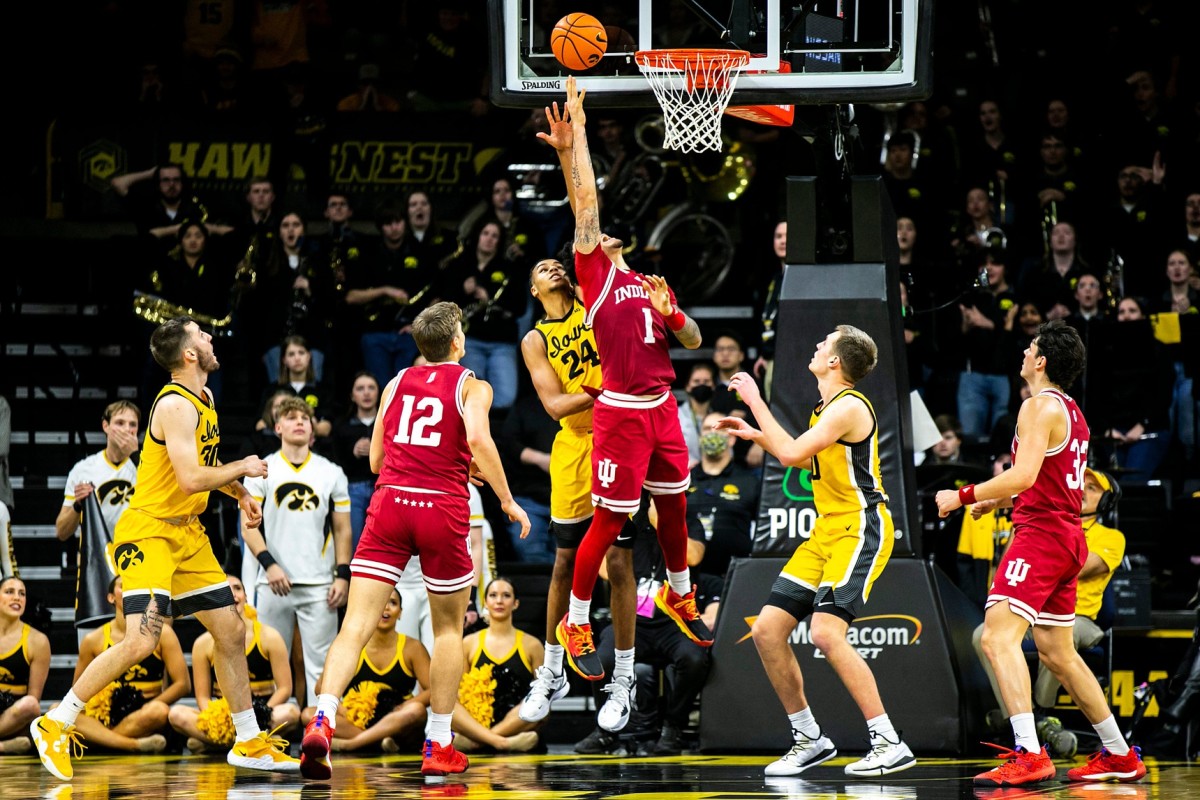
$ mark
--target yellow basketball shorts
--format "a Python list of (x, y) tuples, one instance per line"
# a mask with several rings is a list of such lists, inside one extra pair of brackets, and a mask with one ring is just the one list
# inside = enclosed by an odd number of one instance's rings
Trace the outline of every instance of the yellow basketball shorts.
[(160, 613), (170, 616), (185, 616), (194, 612), (234, 605), (233, 595), (203, 527), (195, 517), (183, 520), (165, 521), (135, 510), (129, 510), (121, 516), (115, 529), (111, 553), (117, 573), (122, 579), (123, 611), (128, 616), (140, 613), (148, 607), (152, 597)]
[(563, 428), (557, 433), (552, 448), (550, 462), (551, 496), (551, 521), (563, 526), (590, 520), (594, 512), (591, 496), (592, 475), (590, 458), (593, 444), (591, 429), (571, 429)]
[(819, 517), (809, 540), (798, 547), (775, 582), (768, 604), (779, 606), (801, 620), (813, 611), (831, 612), (850, 622), (859, 615), (868, 598), (872, 587), (889, 560), (894, 542), (893, 522), (886, 505), (882, 504), (860, 512)]

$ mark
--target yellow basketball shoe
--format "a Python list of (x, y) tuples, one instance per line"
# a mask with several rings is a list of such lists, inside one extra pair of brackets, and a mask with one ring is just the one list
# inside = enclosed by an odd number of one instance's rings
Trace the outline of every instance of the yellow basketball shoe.
[(74, 725), (66, 726), (46, 715), (41, 715), (30, 723), (30, 735), (43, 766), (56, 777), (62, 780), (71, 780), (74, 775), (70, 757), (81, 758), (86, 747)]
[(228, 754), (227, 761), (231, 766), (281, 773), (299, 773), (300, 761), (286, 754), (290, 743), (274, 735), (279, 727), (269, 733), (261, 732), (255, 737), (249, 740), (236, 742)]

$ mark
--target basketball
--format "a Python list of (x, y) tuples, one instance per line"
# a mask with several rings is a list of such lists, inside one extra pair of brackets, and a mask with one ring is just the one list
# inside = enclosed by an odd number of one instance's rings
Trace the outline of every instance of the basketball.
[(597, 18), (585, 13), (571, 13), (559, 20), (551, 33), (551, 48), (557, 60), (566, 68), (573, 71), (583, 71), (596, 66), (607, 49), (607, 36), (606, 29)]

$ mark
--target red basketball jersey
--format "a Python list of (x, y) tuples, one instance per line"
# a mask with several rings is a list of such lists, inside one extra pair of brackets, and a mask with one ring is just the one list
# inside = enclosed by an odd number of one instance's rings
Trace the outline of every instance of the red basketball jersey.
[[(628, 395), (661, 395), (669, 390), (676, 376), (669, 354), (669, 334), (663, 317), (654, 307), (642, 285), (643, 277), (640, 273), (618, 270), (598, 247), (589, 254), (576, 253), (576, 276), (587, 310), (585, 322), (593, 330), (602, 363), (602, 388), (610, 392)], [(671, 301), (675, 304), (675, 296), (671, 291)]]
[[(1089, 427), (1075, 401), (1064, 393), (1056, 389), (1045, 389), (1037, 396), (1050, 396), (1061, 405), (1067, 421), (1067, 433), (1064, 441), (1046, 452), (1041, 468), (1032, 486), (1015, 497), (1012, 523), (1016, 529), (1026, 528), (1069, 540), (1083, 536), (1080, 517), (1084, 479), (1090, 435)], [(1014, 436), (1011, 453), (1014, 466), (1018, 463), (1019, 438)]]
[(468, 498), (468, 468), (472, 456), (468, 446), (463, 417), (463, 382), (474, 374), (456, 362), (406, 368), (399, 373), (395, 381), (395, 388), (380, 412), (384, 439), (384, 461), (376, 484), (436, 492)]

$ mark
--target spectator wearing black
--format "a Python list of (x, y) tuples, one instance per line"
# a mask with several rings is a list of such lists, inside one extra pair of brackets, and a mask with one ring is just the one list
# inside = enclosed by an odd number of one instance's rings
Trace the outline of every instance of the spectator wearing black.
[(280, 369), (276, 385), (268, 387), (264, 400), (274, 396), (281, 390), (304, 399), (313, 410), (314, 415), (313, 432), (317, 438), (329, 437), (332, 432), (335, 409), (327, 383), (317, 380), (310, 350), (307, 341), (302, 336), (288, 336), (281, 344)]
[(406, 197), (407, 221), (407, 234), (411, 239), (411, 247), (422, 264), (443, 267), (447, 258), (455, 254), (458, 243), (453, 231), (436, 220), (432, 203), (427, 192), (420, 190), (414, 190)]
[[(643, 500), (642, 509), (633, 519), (637, 529), (633, 551), (633, 565), (636, 578), (639, 615), (636, 623), (635, 670), (638, 680), (635, 713), (623, 732), (637, 736), (639, 729), (659, 730), (656, 745), (644, 749), (646, 755), (678, 755), (683, 749), (682, 733), (696, 700), (706, 681), (711, 663), (709, 649), (700, 647), (682, 633), (679, 627), (654, 605), (653, 598), (666, 579), (665, 563), (655, 535), (654, 520), (648, 510), (653, 507)], [(724, 580), (712, 575), (695, 573), (696, 605), (707, 625), (714, 629)], [(617, 735), (597, 728), (574, 748), (578, 753), (608, 753), (617, 747)], [(615, 633), (610, 624), (600, 635), (597, 650), (607, 673), (611, 673), (615, 663)], [(665, 672), (666, 701), (660, 731), (655, 724), (659, 702), (659, 670)], [(607, 699), (602, 692), (602, 681), (592, 683), (598, 707)]]
[(1170, 404), (1175, 375), (1173, 365), (1163, 344), (1155, 339), (1145, 299), (1126, 296), (1119, 301), (1114, 326), (1106, 356), (1107, 375), (1105, 391), (1096, 394), (1101, 406), (1095, 410), (1096, 430), (1103, 435), (1096, 438), (1101, 446), (1094, 463), (1115, 465), (1121, 468), (1122, 480), (1150, 481), (1170, 446)]
[(1040, 240), (1045, 241), (1045, 231), (1055, 223), (1062, 221), (1080, 224), (1087, 221), (1089, 216), (1086, 212), (1088, 201), (1086, 179), (1073, 165), (1069, 159), (1067, 142), (1056, 132), (1048, 131), (1041, 136), (1039, 153), (1040, 157), (1040, 170), (1030, 178), (1029, 192), (1031, 196), (1024, 206), (1036, 210), (1036, 218), (1039, 223)]
[(1178, 247), (1188, 252), (1193, 263), (1200, 261), (1200, 191), (1192, 191), (1187, 194), (1184, 205), (1184, 223), (1182, 227), (1182, 232), (1176, 231), (1174, 239)]
[(963, 210), (952, 234), (951, 246), (960, 262), (968, 266), (979, 263), (977, 258), (986, 250), (1004, 246), (1007, 242), (1006, 234), (1000, 225), (992, 195), (983, 186), (973, 186), (966, 191)]
[[(165, 164), (147, 170), (115, 176), (109, 183), (119, 197), (126, 198), (139, 235), (168, 240), (179, 236), (180, 223), (186, 220), (204, 223), (208, 212), (196, 197), (187, 188), (182, 168), (174, 164)], [(213, 225), (206, 230), (213, 234), (224, 234), (233, 230), (227, 226)]]
[(372, 255), (347, 275), (348, 287), (346, 303), (357, 316), (357, 327), (362, 331), (361, 350), (365, 370), (382, 382), (388, 381), (401, 370), (412, 365), (419, 352), (411, 333), (411, 322), (424, 306), (438, 272), (436, 265), (424, 262), (417, 252), (407, 231), (406, 211), (401, 203), (389, 201), (381, 204), (376, 213), (376, 225), (381, 235)]
[(1018, 169), (1020, 160), (1016, 145), (1005, 133), (1001, 110), (996, 100), (984, 99), (978, 106), (978, 132), (968, 137), (963, 149), (963, 178), (969, 185), (980, 186), (993, 196), (1002, 193), (1008, 198), (1010, 211), (1012, 202), (1016, 198), (1019, 181)]
[(718, 334), (714, 340), (713, 349), (713, 363), (716, 368), (715, 381), (715, 392), (711, 402), (713, 410), (728, 414), (733, 414), (745, 418), (748, 414), (748, 408), (729, 387), (729, 382), (734, 375), (743, 370), (745, 354), (741, 339), (735, 334), (729, 331), (725, 331)]
[(546, 256), (544, 233), (538, 226), (520, 214), (516, 206), (516, 188), (512, 178), (504, 174), (491, 182), (484, 200), (464, 216), (458, 230), (460, 240), (467, 241), (485, 222), (494, 221), (500, 225), (502, 233), (501, 249), (505, 257), (522, 269), (530, 269), (532, 265)]
[(916, 140), (911, 131), (898, 131), (888, 139), (882, 178), (897, 216), (909, 217), (917, 221), (918, 226), (926, 227), (932, 224), (933, 210), (925, 183), (914, 167)]
[(244, 458), (250, 455), (256, 455), (263, 459), (280, 450), (282, 445), (281, 439), (275, 431), (276, 416), (280, 405), (284, 399), (295, 396), (291, 388), (273, 387), (269, 394), (262, 403), (262, 411), (254, 426), (244, 441), (240, 456)]
[(1114, 255), (1122, 260), (1124, 293), (1150, 297), (1157, 297), (1160, 278), (1161, 233), (1166, 216), (1164, 212), (1162, 187), (1165, 171), (1157, 158), (1153, 169), (1139, 166), (1137, 162), (1128, 161), (1117, 173), (1117, 197), (1102, 218), (1105, 235)]
[(1059, 222), (1050, 229), (1047, 254), (1040, 260), (1028, 259), (1023, 266), (1018, 284), (1018, 292), (1024, 298), (1032, 300), (1039, 308), (1047, 320), (1064, 319), (1076, 310), (1075, 286), (1079, 278), (1089, 268), (1080, 255), (1075, 226), (1068, 222)]
[(508, 409), (515, 402), (517, 391), (517, 360), (518, 320), (526, 310), (528, 293), (524, 274), (500, 253), (501, 231), (497, 222), (487, 222), (479, 230), (474, 240), (464, 246), (463, 252), (449, 262), (438, 278), (437, 296), (442, 300), (457, 303), (463, 310), (463, 326), (466, 337), (466, 354), (461, 363), (493, 387), (493, 409)]
[(518, 399), (505, 420), (497, 441), (513, 496), (529, 516), (531, 526), (529, 535), (524, 540), (518, 539), (520, 526), (508, 526), (515, 558), (526, 563), (553, 564), (556, 556), (556, 542), (550, 531), (550, 455), (555, 437), (561, 427), (546, 412), (536, 394), (530, 394)]
[(489, 113), (487, 69), (488, 45), (487, 30), (482, 20), (482, 6), (477, 15), (468, 14), (468, 3), (464, 0), (436, 0), (415, 28), (413, 87), (407, 98), (418, 112), (439, 111), (467, 112), (478, 118)]
[(1166, 290), (1161, 294), (1158, 310), (1183, 314), (1196, 314), (1200, 308), (1200, 294), (1193, 282), (1196, 276), (1195, 263), (1185, 250), (1175, 250), (1168, 254), (1166, 261)]
[(332, 385), (339, 396), (345, 396), (349, 393), (353, 375), (361, 368), (361, 333), (358, 316), (345, 300), (356, 274), (368, 270), (366, 262), (374, 244), (351, 227), (354, 211), (348, 196), (338, 193), (330, 193), (326, 198), (323, 214), (328, 223), (328, 232), (324, 235), (315, 237), (314, 271), (320, 278), (330, 324), (330, 334), (328, 344), (330, 361), (325, 380)]
[(333, 429), (333, 459), (346, 474), (351, 505), (351, 526), (353, 545), (357, 547), (365, 521), (366, 511), (373, 493), (376, 476), (371, 470), (369, 460), (370, 443), (378, 412), (380, 389), (378, 380), (368, 372), (360, 372), (354, 377), (349, 413), (335, 422)]
[(1105, 315), (1103, 286), (1099, 277), (1093, 273), (1085, 273), (1077, 280), (1075, 297), (1078, 309), (1065, 321), (1079, 332), (1085, 346), (1087, 357), (1085, 369), (1072, 387), (1063, 388), (1079, 402), (1085, 414), (1090, 414), (1093, 407), (1097, 407), (1098, 395), (1108, 390), (1107, 361), (1104, 354), (1109, 338), (1109, 328)]
[(1007, 413), (1010, 393), (1009, 369), (997, 363), (997, 343), (1006, 315), (1016, 300), (1007, 280), (1007, 268), (1003, 251), (989, 250), (983, 258), (983, 268), (986, 275), (987, 287), (968, 294), (959, 306), (962, 317), (962, 333), (967, 358), (964, 371), (960, 377), (958, 391), (958, 417), (962, 421), (963, 436), (972, 441), (987, 437), (998, 419)]
[(763, 297), (763, 303), (760, 314), (761, 324), (761, 332), (758, 355), (753, 367), (753, 374), (762, 383), (764, 398), (769, 399), (772, 385), (780, 297), (785, 269), (788, 224), (785, 220), (777, 223), (774, 229), (772, 246), (776, 267), (771, 271)]
[(329, 331), (328, 272), (316, 269), (314, 245), (306, 235), (306, 224), (298, 212), (288, 211), (280, 217), (277, 231), (271, 242), (271, 251), (263, 272), (258, 275), (258, 286), (253, 294), (255, 310), (242, 312), (257, 314), (262, 324), (264, 349), (261, 353), (269, 385), (278, 382), (282, 341), (289, 336), (303, 336), (309, 343), (315, 377), (319, 381), (324, 380), (324, 363)]
[(704, 418), (700, 442), (702, 454), (701, 461), (692, 471), (687, 497), (687, 518), (689, 530), (688, 565), (701, 573), (725, 577), (731, 558), (750, 556), (753, 544), (753, 532), (758, 512), (760, 479), (754, 472), (737, 464), (733, 454), (734, 437), (714, 427), (724, 415), (715, 411)]
[(942, 414), (935, 417), (934, 422), (942, 437), (926, 452), (926, 457), (922, 464), (931, 465), (945, 465), (962, 463), (963, 430), (959, 420), (952, 415)]

